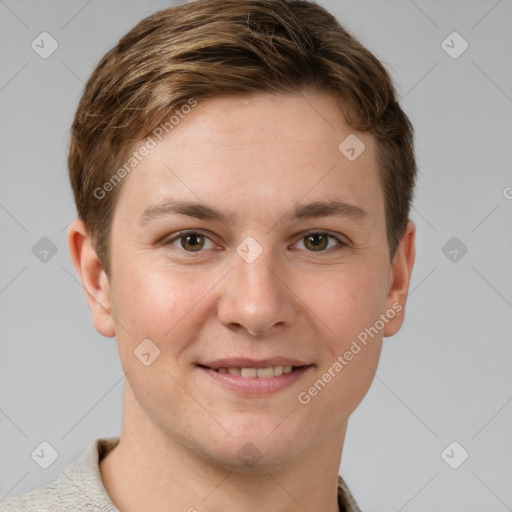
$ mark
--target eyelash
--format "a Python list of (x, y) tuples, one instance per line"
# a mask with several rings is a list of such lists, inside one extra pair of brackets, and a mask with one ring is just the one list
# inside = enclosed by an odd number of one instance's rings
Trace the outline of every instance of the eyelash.
[[(301, 241), (305, 238), (312, 235), (326, 235), (330, 238), (334, 239), (338, 242), (336, 246), (326, 249), (318, 251), (307, 250), (305, 251), (313, 254), (318, 253), (328, 253), (348, 247), (348, 244), (339, 239), (337, 236), (325, 231), (310, 231), (301, 235), (301, 236), (297, 242)], [(174, 242), (190, 235), (199, 235), (211, 241), (208, 236), (200, 231), (191, 230), (187, 231), (181, 231), (171, 238), (163, 241), (160, 245), (163, 246), (172, 246), (173, 242)], [(182, 248), (174, 247), (192, 257), (199, 256), (206, 251), (202, 249), (198, 251), (188, 251)]]

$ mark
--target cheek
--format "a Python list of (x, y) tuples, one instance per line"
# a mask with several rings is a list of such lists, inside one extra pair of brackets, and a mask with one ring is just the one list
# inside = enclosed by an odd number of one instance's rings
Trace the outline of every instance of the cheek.
[[(384, 290), (386, 282), (382, 270), (372, 265), (347, 265), (331, 275), (331, 280), (324, 282), (311, 297), (311, 308), (328, 328), (324, 341), (326, 350), (319, 373), (321, 382), (316, 381), (311, 383), (311, 394), (305, 389), (311, 400), (316, 399), (319, 413), (324, 409), (333, 411), (342, 422), (357, 406), (368, 391), (377, 368), (382, 345), (383, 329), (379, 319), (385, 309)], [(305, 280), (303, 289), (312, 288), (312, 283)]]
[(314, 277), (306, 275), (301, 279), (301, 295), (308, 304), (312, 312), (321, 319), (330, 332), (337, 340), (332, 348), (342, 348), (346, 341), (355, 337), (364, 329), (374, 324), (385, 307), (385, 280), (381, 272), (369, 265), (348, 265), (339, 266), (336, 271), (331, 270), (323, 276), (318, 275)]
[(115, 304), (118, 317), (122, 317), (137, 331), (149, 329), (160, 337), (173, 328), (175, 324), (191, 310), (206, 285), (203, 279), (199, 279), (197, 272), (193, 275), (178, 271), (174, 268), (164, 268), (158, 263), (144, 262), (140, 266), (134, 265), (124, 269), (118, 274), (123, 276), (122, 282), (117, 285), (115, 290), (116, 296)]
[[(371, 386), (377, 368), (382, 346), (382, 334), (371, 336), (363, 343), (355, 336), (351, 336), (347, 334), (331, 346), (330, 356), (324, 362), (313, 379), (305, 384), (297, 397), (298, 401), (305, 410), (304, 414), (308, 415), (312, 430), (323, 430), (326, 438), (340, 430), (349, 417), (361, 402)], [(326, 422), (326, 416), (331, 420)]]
[(197, 317), (195, 305), (210, 286), (208, 279), (198, 279), (197, 274), (178, 273), (175, 269), (161, 269), (158, 264), (132, 265), (124, 268), (118, 267), (120, 279), (115, 283), (112, 313), (118, 325), (117, 332), (118, 345), (121, 361), (125, 370), (139, 366), (140, 362), (134, 356), (134, 352), (144, 340), (149, 339), (161, 351), (154, 363), (161, 363), (165, 360), (178, 360), (180, 354), (187, 346), (187, 340), (193, 339), (193, 333), (197, 330), (192, 328), (191, 322)]
[(180, 356), (194, 338), (191, 334), (193, 330), (190, 323), (194, 316), (194, 305), (204, 293), (203, 289), (207, 284), (171, 269), (163, 269), (156, 263), (142, 263), (138, 266), (134, 263), (129, 266), (118, 266), (119, 281), (115, 287), (115, 297), (113, 313), (119, 325), (117, 332), (118, 347), (121, 363), (133, 394), (146, 412), (156, 420), (161, 417), (166, 424), (174, 424), (171, 411), (167, 412), (170, 402), (178, 404), (181, 410), (185, 411), (187, 407), (194, 407), (187, 400), (180, 384), (184, 368), (180, 368)]

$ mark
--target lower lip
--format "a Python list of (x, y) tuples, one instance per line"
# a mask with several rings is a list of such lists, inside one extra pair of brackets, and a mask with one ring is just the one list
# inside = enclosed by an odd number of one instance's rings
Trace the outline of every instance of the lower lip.
[(217, 381), (223, 384), (228, 388), (238, 393), (245, 395), (265, 395), (277, 392), (292, 385), (314, 366), (310, 365), (296, 369), (289, 373), (274, 377), (268, 378), (247, 378), (227, 373), (221, 373), (206, 367), (199, 366), (197, 367)]

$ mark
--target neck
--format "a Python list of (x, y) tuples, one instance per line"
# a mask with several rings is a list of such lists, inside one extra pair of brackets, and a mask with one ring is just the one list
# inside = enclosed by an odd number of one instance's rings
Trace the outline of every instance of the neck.
[(335, 448), (331, 442), (315, 448), (310, 454), (297, 456), (279, 468), (261, 468), (256, 472), (246, 470), (236, 471), (222, 467), (194, 452), (193, 448), (171, 438), (154, 425), (140, 408), (137, 401), (125, 390), (125, 397), (123, 427), (119, 445), (100, 462), (100, 471), (106, 490), (117, 507), (124, 512), (147, 512), (157, 510), (164, 512), (180, 510), (190, 512), (220, 512), (230, 508), (242, 512), (258, 512), (265, 509), (282, 512), (293, 512), (305, 510), (309, 512), (339, 512), (337, 493), (337, 479), (346, 427), (336, 433)]

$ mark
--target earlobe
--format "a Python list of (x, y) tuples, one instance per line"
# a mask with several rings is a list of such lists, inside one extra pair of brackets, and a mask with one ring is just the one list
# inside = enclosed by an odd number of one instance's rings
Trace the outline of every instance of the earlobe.
[(413, 266), (415, 259), (415, 238), (416, 228), (414, 223), (409, 220), (404, 234), (396, 251), (391, 270), (391, 274), (386, 306), (389, 313), (388, 317), (391, 318), (384, 328), (384, 337), (392, 336), (398, 332), (403, 324), (405, 313), (405, 308)]
[(96, 330), (105, 337), (111, 337), (115, 336), (115, 325), (111, 313), (111, 301), (109, 284), (108, 279), (98, 258), (90, 237), (87, 232), (83, 223), (80, 219), (75, 219), (68, 228), (68, 243), (71, 257), (73, 264), (82, 284), (86, 297), (87, 303), (91, 312), (93, 323)]

